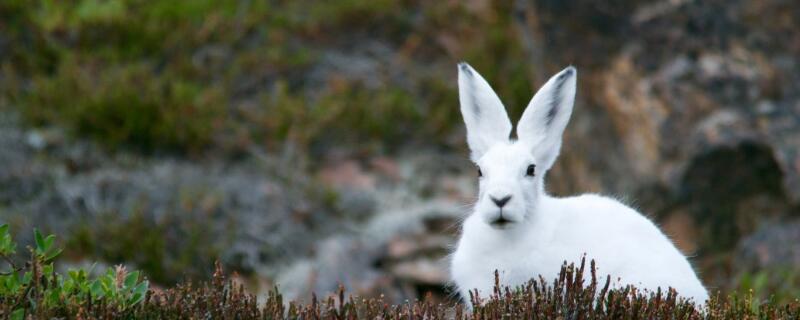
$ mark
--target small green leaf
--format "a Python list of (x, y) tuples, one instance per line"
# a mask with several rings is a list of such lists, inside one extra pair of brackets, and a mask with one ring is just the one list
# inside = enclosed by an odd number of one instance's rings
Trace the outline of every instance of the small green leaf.
[(51, 264), (47, 265), (46, 264), (43, 268), (43, 272), (45, 276), (50, 276), (53, 274), (54, 270), (54, 266)]
[(55, 250), (53, 250), (47, 254), (44, 258), (45, 261), (48, 261), (53, 259), (59, 255), (63, 251), (61, 250), (63, 249), (59, 248)]
[(13, 254), (14, 249), (15, 245), (13, 242), (12, 238), (8, 231), (10, 227), (6, 224), (2, 224), (4, 225), (0, 225), (0, 254), (5, 255)]
[(10, 234), (4, 233), (6, 234), (0, 234), (0, 255), (11, 255), (15, 253), (16, 251), (16, 243), (14, 243), (12, 238)]
[(54, 242), (55, 238), (55, 235), (48, 235), (44, 240), (44, 251), (48, 251), (52, 246)]
[(15, 320), (23, 320), (25, 315), (25, 310), (21, 308), (15, 310), (10, 314), (10, 318), (8, 319)]
[(67, 274), (72, 281), (78, 282), (80, 278), (81, 272), (82, 271), (81, 269), (77, 270), (71, 269), (72, 270), (68, 270)]
[(60, 298), (60, 290), (51, 290), (48, 296), (49, 301), (48, 302), (53, 304), (57, 304), (59, 302)]
[(32, 277), (32, 273), (30, 272), (25, 272), (22, 278), (22, 284), (26, 285), (31, 282)]
[(19, 278), (17, 276), (15, 272), (11, 274), (5, 275), (0, 276), (0, 292), (10, 295), (16, 293), (20, 286), (19, 282)]
[(135, 305), (139, 303), (143, 300), (145, 296), (143, 294), (139, 293), (134, 293), (130, 300), (129, 300), (128, 304), (131, 306)]
[(45, 247), (44, 239), (42, 235), (38, 229), (34, 228), (34, 238), (37, 252), (42, 253), (44, 252), (44, 245)]
[(108, 268), (108, 270), (105, 276), (99, 278), (103, 286), (103, 287), (107, 288), (114, 287), (114, 283), (116, 278), (115, 275), (114, 271), (112, 268)]
[(90, 288), (90, 290), (91, 294), (94, 299), (98, 299), (102, 298), (105, 294), (105, 292), (102, 287), (102, 285), (99, 280), (95, 280), (92, 284)]
[(127, 275), (126, 276), (124, 280), (124, 287), (129, 288), (131, 288), (135, 286), (139, 278), (139, 271), (133, 271), (135, 272), (131, 272)]
[(147, 281), (143, 281), (133, 289), (134, 294), (135, 293), (139, 293), (143, 295), (146, 294), (147, 291), (149, 286), (149, 282)]

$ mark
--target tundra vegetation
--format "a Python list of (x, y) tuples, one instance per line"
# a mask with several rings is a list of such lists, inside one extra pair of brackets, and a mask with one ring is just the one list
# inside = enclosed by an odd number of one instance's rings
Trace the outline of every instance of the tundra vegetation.
[(749, 319), (794, 319), (800, 316), (800, 300), (782, 305), (772, 300), (761, 302), (753, 298), (752, 292), (742, 295), (714, 295), (704, 306), (685, 301), (673, 290), (642, 292), (633, 287), (609, 289), (610, 278), (598, 279), (594, 261), (587, 263), (584, 258), (579, 264), (564, 264), (557, 278), (551, 281), (539, 277), (518, 288), (501, 287), (496, 273), (494, 293), (487, 297), (481, 297), (475, 292), (469, 296), (473, 307), (469, 310), (463, 303), (443, 304), (427, 299), (392, 306), (378, 298), (363, 299), (347, 295), (342, 287), (336, 295), (320, 298), (314, 295), (308, 304), (285, 301), (277, 288), (270, 291), (263, 302), (245, 290), (242, 285), (226, 274), (218, 263), (211, 280), (197, 284), (186, 282), (167, 289), (151, 289), (147, 280), (139, 271), (129, 271), (121, 265), (96, 274), (92, 269), (72, 268), (61, 273), (53, 261), (62, 251), (55, 244), (55, 235), (44, 236), (34, 229), (35, 246), (28, 248), (30, 258), (19, 263), (13, 259), (18, 247), (11, 235), (8, 224), (0, 225), (0, 256), (6, 266), (0, 270), (0, 317), (13, 320), (58, 318), (81, 319), (190, 319), (202, 318), (223, 319), (513, 319)]

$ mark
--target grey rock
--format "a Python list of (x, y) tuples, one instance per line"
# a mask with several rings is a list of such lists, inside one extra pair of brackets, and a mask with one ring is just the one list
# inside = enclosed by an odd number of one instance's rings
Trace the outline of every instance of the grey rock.
[(800, 268), (800, 246), (795, 245), (800, 243), (800, 220), (796, 219), (792, 221), (784, 223), (772, 223), (764, 226), (751, 235), (743, 239), (737, 248), (735, 265), (737, 270), (742, 271), (753, 271), (778, 267), (794, 269)]

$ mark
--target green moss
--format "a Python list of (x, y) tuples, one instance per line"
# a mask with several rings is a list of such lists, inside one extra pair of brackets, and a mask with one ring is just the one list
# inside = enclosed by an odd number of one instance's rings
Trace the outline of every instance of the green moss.
[(224, 112), (224, 105), (218, 90), (180, 79), (173, 79), (166, 75), (155, 74), (145, 65), (132, 65), (105, 69), (96, 75), (90, 66), (86, 66), (77, 61), (72, 61), (63, 64), (54, 77), (36, 77), (30, 92), (20, 95), (17, 101), (24, 107), (22, 111), (25, 118), (35, 124), (59, 124), (67, 127), (76, 134), (92, 138), (109, 147), (126, 145), (148, 152), (161, 148), (185, 151), (196, 151), (208, 145), (217, 120)]
[(396, 34), (410, 28), (410, 17), (411, 1), (378, 0), (374, 1), (347, 0), (339, 1), (327, 1), (309, 0), (291, 1), (284, 0), (271, 2), (267, 4), (252, 2), (248, 2), (246, 7), (237, 7), (237, 12), (241, 13), (238, 18), (248, 24), (260, 25), (290, 33), (296, 36), (311, 37), (328, 37), (328, 33), (333, 32), (337, 33), (349, 30), (362, 32), (371, 28), (379, 28), (385, 31)]
[(427, 131), (423, 129), (427, 125), (417, 101), (410, 93), (401, 89), (387, 87), (368, 89), (357, 83), (353, 84), (346, 82), (339, 83), (314, 100), (308, 99), (299, 94), (290, 92), (286, 84), (279, 82), (272, 91), (274, 94), (262, 96), (262, 103), (265, 107), (257, 113), (247, 116), (260, 119), (258, 136), (265, 136), (271, 141), (289, 141), (303, 148), (320, 148), (344, 144), (379, 142), (389, 145), (421, 137)]
[[(399, 88), (381, 88), (374, 91), (357, 86), (344, 86), (336, 88), (311, 108), (311, 114), (317, 118), (325, 116), (329, 110), (335, 110), (342, 116), (329, 123), (337, 125), (340, 135), (345, 137), (349, 134), (364, 136), (355, 138), (379, 137), (388, 143), (395, 143), (405, 137), (411, 136), (411, 132), (416, 128), (412, 124), (422, 124), (420, 110), (409, 93)], [(335, 128), (327, 128), (331, 131)]]
[[(14, 61), (1, 62), (14, 76), (32, 82), (32, 86), (7, 86), (4, 90), (31, 125), (56, 125), (68, 128), (77, 136), (93, 139), (110, 148), (129, 147), (146, 152), (169, 150), (193, 153), (211, 146), (228, 150), (227, 131), (273, 148), (283, 146), (288, 139), (305, 151), (324, 152), (332, 141), (336, 146), (393, 150), (399, 145), (451, 143), (452, 132), (461, 128), (455, 79), (455, 61), (468, 60), (493, 84), (513, 117), (519, 116), (535, 90), (528, 71), (532, 69), (514, 28), (511, 4), (497, 2), (480, 11), (460, 3), (434, 3), (411, 1), (278, 1), (274, 2), (201, 0), (192, 2), (124, 0), (102, 1), (93, 0), (65, 1), (45, 0), (28, 5), (0, 6), (0, 11), (19, 18), (11, 23), (22, 34), (40, 35), (35, 42), (20, 36), (17, 42), (24, 43)], [(449, 72), (417, 73), (393, 76), (378, 86), (331, 74), (319, 88), (306, 87), (307, 74), (328, 50), (341, 50), (342, 40), (357, 41), (363, 35), (397, 50), (388, 54), (399, 61), (430, 61), (453, 60)], [(241, 102), (260, 101), (260, 108), (239, 108)], [(449, 39), (450, 47), (445, 48), (440, 39)]]

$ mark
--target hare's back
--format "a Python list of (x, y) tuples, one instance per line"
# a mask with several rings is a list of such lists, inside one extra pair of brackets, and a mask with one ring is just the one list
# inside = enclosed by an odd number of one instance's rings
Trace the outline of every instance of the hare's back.
[[(616, 255), (626, 250), (646, 250), (651, 253), (667, 253), (671, 254), (675, 252), (674, 246), (652, 221), (637, 211), (615, 199), (594, 194), (585, 194), (580, 196), (557, 199), (561, 208), (559, 223), (555, 234), (571, 234), (571, 237), (558, 237), (568, 241), (573, 240), (576, 247), (599, 250), (599, 254), (608, 251)], [(587, 255), (592, 253), (587, 250)]]

